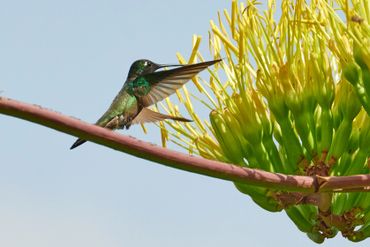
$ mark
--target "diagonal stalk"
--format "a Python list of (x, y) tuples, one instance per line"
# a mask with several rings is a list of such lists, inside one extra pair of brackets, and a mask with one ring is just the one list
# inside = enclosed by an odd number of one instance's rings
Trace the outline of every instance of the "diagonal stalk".
[(261, 186), (281, 190), (302, 192), (306, 193), (323, 192), (370, 191), (370, 174), (366, 175), (358, 175), (342, 177), (333, 177), (299, 176), (266, 172), (261, 170), (245, 168), (230, 164), (188, 155), (160, 147), (147, 142), (143, 141), (111, 131), (41, 107), (37, 105), (28, 104), (4, 97), (0, 97), (0, 113), (29, 121), (69, 134), (106, 146), (110, 148), (171, 167), (220, 179), (252, 185)]

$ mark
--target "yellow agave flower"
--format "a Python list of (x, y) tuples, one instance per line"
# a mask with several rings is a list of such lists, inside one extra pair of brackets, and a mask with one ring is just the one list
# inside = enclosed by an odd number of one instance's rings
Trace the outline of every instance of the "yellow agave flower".
[[(332, 1), (317, 0), (307, 1), (282, 0), (280, 6), (270, 0), (265, 11), (259, 11), (257, 1), (242, 3), (232, 1), (230, 12), (225, 10), (217, 15), (219, 20), (210, 22), (209, 48), (214, 59), (222, 58), (223, 62), (209, 69), (209, 76), (207, 80), (197, 77), (192, 79), (198, 92), (190, 93), (186, 87), (177, 93), (179, 106), (168, 100), (160, 106), (170, 114), (179, 115), (179, 107), (183, 107), (194, 123), (166, 122), (160, 124), (163, 146), (169, 140), (190, 152), (206, 158), (232, 163), (242, 166), (287, 174), (314, 175), (326, 176), (333, 175), (341, 176), (354, 174), (369, 173), (370, 141), (370, 25), (370, 1), (357, 0), (349, 1), (342, 0)], [(280, 211), (284, 209), (300, 230), (306, 233), (314, 242), (323, 242), (325, 238), (334, 237), (338, 231), (352, 241), (360, 241), (370, 236), (370, 193), (336, 193), (325, 196), (328, 206), (324, 212), (313, 203), (299, 201), (289, 204), (284, 203), (282, 193), (273, 189), (235, 184), (240, 191), (249, 195), (259, 205), (268, 211)], [(202, 38), (194, 35), (192, 52), (188, 60), (178, 53), (180, 63), (192, 63), (198, 60), (204, 60), (198, 49)], [(209, 119), (200, 119), (196, 110), (200, 104), (209, 110)], [(277, 12), (278, 6), (282, 12)]]

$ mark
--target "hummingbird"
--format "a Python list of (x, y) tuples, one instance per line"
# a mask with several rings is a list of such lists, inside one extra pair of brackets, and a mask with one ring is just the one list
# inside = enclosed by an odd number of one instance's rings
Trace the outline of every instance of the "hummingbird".
[[(175, 92), (193, 77), (201, 71), (214, 64), (221, 61), (221, 59), (186, 65), (174, 65), (158, 64), (146, 59), (141, 59), (134, 62), (130, 67), (126, 81), (106, 112), (98, 120), (95, 125), (114, 130), (128, 128), (134, 124), (138, 124), (161, 121), (167, 119), (185, 122), (191, 122), (191, 120), (185, 118), (163, 114), (150, 110), (148, 107), (166, 98)], [(70, 149), (74, 149), (87, 141), (82, 139), (77, 139)], [(173, 69), (156, 71), (159, 69), (168, 67), (178, 67)]]

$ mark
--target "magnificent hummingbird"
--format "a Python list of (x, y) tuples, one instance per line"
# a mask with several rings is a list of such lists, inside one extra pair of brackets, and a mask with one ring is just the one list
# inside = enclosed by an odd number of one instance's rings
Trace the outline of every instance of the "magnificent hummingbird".
[[(142, 59), (134, 62), (131, 66), (126, 80), (122, 88), (114, 99), (107, 111), (103, 115), (95, 124), (112, 130), (125, 128), (127, 129), (133, 124), (161, 121), (167, 119), (186, 122), (192, 121), (185, 118), (175, 116), (167, 115), (152, 111), (148, 107), (164, 99), (172, 94), (197, 74), (210, 66), (222, 60), (217, 60), (185, 65), (170, 65), (158, 64), (146, 59)], [(78, 139), (69, 149), (73, 149), (86, 142), (84, 139)], [(158, 69), (167, 67), (178, 67), (173, 69), (157, 71)]]

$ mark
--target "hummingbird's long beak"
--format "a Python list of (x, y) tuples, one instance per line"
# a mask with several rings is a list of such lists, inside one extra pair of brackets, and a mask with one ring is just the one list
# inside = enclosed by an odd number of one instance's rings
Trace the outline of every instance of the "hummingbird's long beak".
[(158, 64), (158, 70), (159, 68), (172, 67), (180, 67), (185, 65), (179, 64)]

